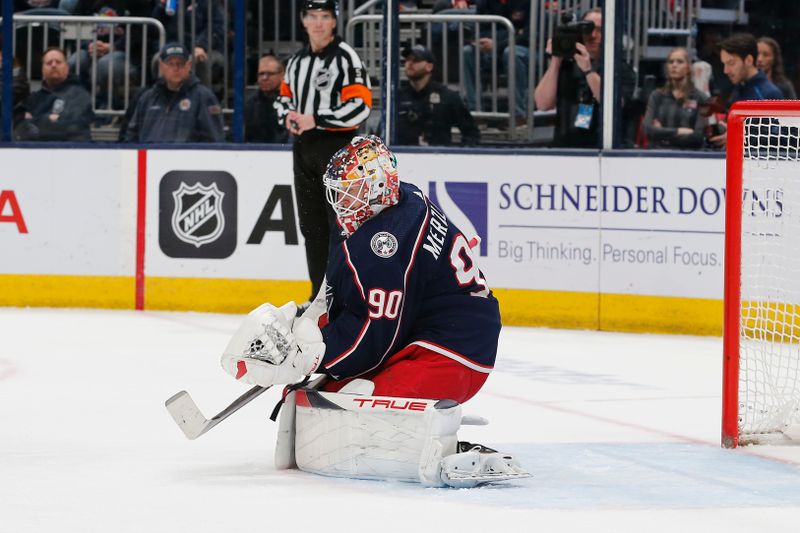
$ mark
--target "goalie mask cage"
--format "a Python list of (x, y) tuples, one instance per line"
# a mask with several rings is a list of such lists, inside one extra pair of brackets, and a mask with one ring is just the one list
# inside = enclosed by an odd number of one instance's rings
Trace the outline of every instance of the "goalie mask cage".
[(728, 117), (724, 329), (723, 349), (724, 355), (722, 445), (728, 448), (743, 444), (782, 442), (800, 423), (800, 102), (778, 101), (760, 101), (735, 103)]

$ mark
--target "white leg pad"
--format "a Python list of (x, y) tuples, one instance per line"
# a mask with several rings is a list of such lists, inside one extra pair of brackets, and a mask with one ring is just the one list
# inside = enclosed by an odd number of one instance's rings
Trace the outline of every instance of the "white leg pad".
[(435, 409), (436, 413), (431, 413), (430, 419), (429, 432), (424, 444), (419, 464), (419, 479), (422, 484), (435, 487), (444, 486), (441, 475), (442, 459), (447, 456), (456, 453), (458, 442), (456, 433), (461, 424), (461, 406), (455, 401), (445, 400), (440, 403), (439, 408)]
[(279, 418), (274, 460), (275, 468), (279, 470), (297, 468), (295, 457), (296, 410), (296, 391), (290, 391), (286, 396), (280, 414)]
[(304, 390), (298, 390), (296, 394), (296, 418), (295, 457), (298, 469), (324, 475), (350, 478), (413, 481), (432, 486), (443, 486), (441, 475), (442, 457), (455, 453), (457, 446), (456, 433), (461, 423), (461, 407), (456, 401), (385, 397), (346, 393), (332, 393)]
[[(297, 468), (295, 456), (296, 414), (296, 390), (290, 390), (284, 398), (281, 408), (278, 423), (278, 428), (274, 458), (275, 468), (279, 470)], [(308, 389), (315, 389), (321, 387), (326, 379), (322, 376), (313, 380), (304, 386)]]

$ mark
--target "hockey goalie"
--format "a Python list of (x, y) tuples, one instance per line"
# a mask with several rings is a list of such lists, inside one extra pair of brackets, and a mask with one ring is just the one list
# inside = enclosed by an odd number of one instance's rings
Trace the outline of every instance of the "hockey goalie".
[(295, 468), (328, 476), (415, 481), (428, 486), (466, 487), (528, 476), (513, 457), (482, 446), (458, 441), (456, 433), (462, 423), (487, 423), (478, 417), (462, 417), (461, 406), (479, 391), (493, 367), (501, 325), (498, 305), (474, 259), (469, 241), (417, 187), (399, 180), (395, 157), (377, 136), (357, 136), (331, 159), (323, 180), (327, 199), (336, 215), (337, 225), (331, 239), (325, 283), (316, 299), (300, 313), (292, 302), (279, 308), (266, 303), (251, 312), (232, 338), (222, 356), (222, 367), (237, 380), (255, 385), (292, 384), (313, 373), (322, 375), (306, 386), (285, 388), (275, 455), (277, 468)]

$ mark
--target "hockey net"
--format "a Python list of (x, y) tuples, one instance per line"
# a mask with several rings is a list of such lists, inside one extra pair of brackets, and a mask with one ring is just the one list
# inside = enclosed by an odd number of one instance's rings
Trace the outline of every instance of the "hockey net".
[(789, 442), (800, 426), (800, 102), (763, 101), (742, 103), (734, 106), (728, 118), (724, 356), (722, 445), (728, 448), (742, 444)]

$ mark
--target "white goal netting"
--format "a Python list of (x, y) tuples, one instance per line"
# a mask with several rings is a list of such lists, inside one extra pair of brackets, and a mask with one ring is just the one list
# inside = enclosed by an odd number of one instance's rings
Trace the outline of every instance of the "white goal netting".
[(739, 396), (739, 434), (744, 441), (758, 441), (760, 436), (781, 433), (800, 423), (800, 118), (751, 117), (744, 120), (744, 156), (742, 178), (741, 282)]

